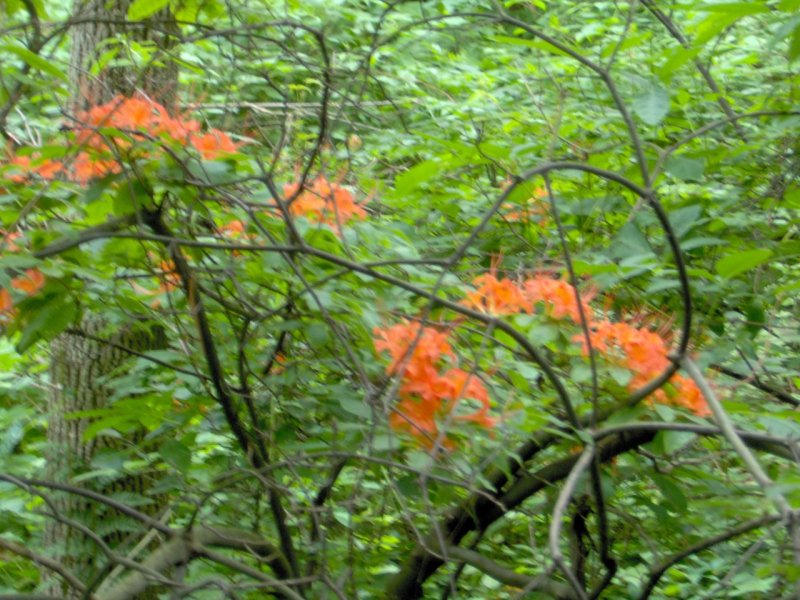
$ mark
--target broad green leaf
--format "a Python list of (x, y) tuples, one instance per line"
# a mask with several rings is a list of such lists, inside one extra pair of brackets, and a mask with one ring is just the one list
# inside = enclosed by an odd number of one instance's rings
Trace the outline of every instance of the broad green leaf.
[(439, 160), (431, 159), (422, 162), (402, 173), (395, 178), (395, 192), (400, 195), (405, 195), (411, 192), (424, 183), (434, 178), (446, 168), (446, 164)]
[(74, 320), (78, 312), (77, 306), (70, 296), (50, 296), (47, 302), (37, 302), (33, 313), (25, 315), (26, 320), (19, 340), (16, 347), (18, 352), (22, 353), (38, 341), (51, 339), (66, 329)]
[(772, 255), (772, 251), (768, 249), (753, 249), (728, 255), (718, 261), (715, 265), (715, 269), (718, 274), (725, 278), (732, 278), (753, 268), (767, 261)]
[[(541, 40), (534, 40), (498, 35), (490, 36), (492, 40), (503, 43), (508, 44), (524, 46), (534, 49), (540, 50), (566, 57), (573, 58), (571, 54), (567, 51)], [(577, 54), (581, 54), (580, 50), (570, 47), (563, 43), (564, 47)]]
[(684, 447), (696, 438), (696, 434), (690, 432), (676, 431), (661, 431), (658, 435), (661, 439), (662, 447), (665, 454), (671, 454), (679, 450)]
[(702, 46), (714, 38), (743, 16), (735, 13), (718, 13), (714, 12), (697, 25), (694, 40), (694, 46), (698, 47)]
[(51, 62), (23, 47), (14, 45), (4, 45), (0, 47), (0, 54), (5, 53), (11, 53), (15, 54), (34, 69), (47, 73), (63, 81), (68, 81), (68, 76)]
[(179, 441), (175, 440), (168, 440), (159, 448), (159, 453), (165, 462), (182, 472), (186, 473), (191, 465), (191, 450)]
[(128, 7), (128, 19), (132, 21), (137, 21), (145, 19), (165, 8), (170, 4), (170, 0), (136, 0)]
[(702, 48), (689, 48), (677, 47), (676, 49), (666, 54), (666, 60), (661, 66), (658, 71), (659, 76), (665, 80), (669, 80), (674, 72), (690, 61), (696, 59)]
[(652, 257), (653, 251), (647, 239), (644, 235), (634, 223), (626, 223), (619, 231), (617, 235), (611, 243), (609, 254), (612, 257), (620, 259), (629, 259), (632, 257)]
[(746, 2), (730, 2), (698, 5), (694, 8), (699, 11), (710, 12), (714, 12), (730, 14), (739, 16), (743, 16), (768, 12), (772, 9), (765, 2), (751, 1)]
[(670, 479), (664, 476), (653, 473), (651, 476), (666, 500), (674, 512), (681, 513), (685, 512), (688, 504), (685, 496), (679, 486)]
[(651, 82), (649, 86), (633, 101), (632, 106), (633, 110), (638, 117), (648, 125), (658, 125), (665, 118), (669, 111), (670, 105), (669, 93), (659, 83)]
[(704, 159), (696, 159), (683, 156), (673, 155), (667, 161), (665, 167), (666, 172), (678, 179), (689, 181), (701, 181), (704, 173), (705, 163)]
[(341, 397), (338, 402), (342, 408), (349, 413), (354, 415), (359, 418), (368, 419), (372, 417), (372, 411), (369, 406), (362, 400), (346, 397)]
[(788, 54), (788, 59), (792, 62), (797, 59), (800, 54), (800, 27), (797, 27), (793, 32), (790, 42)]

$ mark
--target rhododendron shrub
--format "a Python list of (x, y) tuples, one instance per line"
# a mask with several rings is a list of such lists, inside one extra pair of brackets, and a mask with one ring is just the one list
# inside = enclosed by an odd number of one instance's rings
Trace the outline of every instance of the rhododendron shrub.
[[(665, 339), (655, 332), (623, 322), (612, 322), (602, 317), (602, 311), (595, 311), (589, 304), (590, 294), (580, 293), (565, 280), (548, 275), (540, 274), (518, 283), (509, 279), (499, 279), (493, 274), (485, 274), (473, 279), (474, 291), (468, 292), (465, 303), (471, 307), (497, 315), (506, 315), (532, 311), (539, 305), (546, 316), (559, 321), (566, 321), (565, 325), (581, 325), (581, 316), (589, 329), (592, 347), (608, 362), (626, 367), (632, 373), (629, 388), (632, 393), (645, 385), (665, 371), (669, 365), (669, 348)], [(677, 373), (671, 378), (672, 390), (658, 389), (651, 395), (654, 400), (686, 408), (699, 416), (707, 416), (709, 411), (700, 391), (692, 380)], [(589, 347), (582, 332), (572, 339), (583, 344), (584, 355), (588, 355)]]
[(117, 96), (108, 102), (77, 113), (67, 123), (71, 138), (67, 143), (75, 153), (62, 161), (39, 158), (35, 152), (29, 156), (15, 154), (6, 162), (10, 167), (9, 180), (19, 184), (34, 175), (46, 180), (60, 176), (81, 184), (86, 184), (98, 178), (121, 173), (124, 162), (159, 154), (159, 144), (180, 148), (190, 148), (206, 160), (214, 160), (237, 152), (241, 144), (235, 143), (226, 132), (214, 129), (202, 133), (199, 121), (188, 118), (171, 116), (164, 106), (142, 95), (131, 97)]
[(283, 190), (290, 215), (305, 217), (312, 222), (323, 223), (333, 228), (337, 234), (341, 236), (341, 227), (353, 220), (362, 220), (366, 218), (367, 214), (363, 206), (355, 201), (353, 194), (346, 188), (336, 183), (329, 182), (324, 176), (320, 175), (308, 184), (292, 183), (285, 185)]
[[(458, 422), (470, 421), (484, 428), (492, 428), (496, 421), (489, 415), (490, 401), (488, 390), (477, 374), (452, 366), (456, 356), (445, 332), (410, 321), (406, 321), (383, 329), (376, 327), (374, 345), (379, 353), (388, 352), (391, 359), (386, 371), (400, 380), (398, 394), (400, 401), (392, 408), (389, 421), (392, 428), (408, 433), (425, 447), (442, 446), (452, 448), (455, 444), (445, 435), (446, 427)], [(473, 412), (465, 414), (458, 410), (459, 403), (472, 399), (480, 404), (480, 408)]]

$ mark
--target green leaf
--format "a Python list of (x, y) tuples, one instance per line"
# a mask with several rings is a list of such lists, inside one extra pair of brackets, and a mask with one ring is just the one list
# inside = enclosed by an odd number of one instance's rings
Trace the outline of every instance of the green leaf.
[(611, 257), (621, 259), (646, 256), (649, 257), (653, 255), (653, 251), (649, 243), (644, 235), (634, 223), (630, 222), (624, 225), (619, 231), (610, 245), (609, 254)]
[(365, 419), (370, 419), (372, 415), (372, 412), (369, 406), (362, 400), (346, 397), (340, 397), (339, 402), (340, 406), (347, 412), (356, 416), (357, 417)]
[(191, 450), (179, 441), (175, 440), (167, 440), (161, 447), (159, 452), (164, 461), (178, 470), (185, 473), (191, 465)]
[(132, 21), (137, 21), (145, 19), (165, 8), (170, 4), (170, 0), (136, 0), (129, 6), (127, 18)]
[(682, 156), (677, 156), (673, 155), (667, 161), (665, 167), (665, 171), (677, 179), (688, 181), (701, 181), (704, 173), (705, 163), (704, 159), (695, 159)]
[(63, 81), (68, 81), (68, 76), (51, 62), (43, 58), (23, 47), (14, 45), (4, 45), (0, 47), (0, 54), (5, 53), (11, 53), (15, 54), (34, 69), (47, 73)]
[(754, 249), (728, 255), (716, 262), (715, 269), (718, 274), (725, 278), (732, 278), (753, 268), (767, 261), (772, 255), (772, 251), (768, 249)]
[(441, 160), (425, 160), (397, 176), (395, 180), (395, 190), (400, 195), (405, 195), (414, 190), (422, 184), (432, 179), (446, 169)]
[(684, 447), (697, 437), (696, 434), (690, 432), (676, 431), (661, 431), (658, 435), (661, 439), (662, 447), (665, 454), (671, 454)]
[(765, 3), (751, 1), (745, 2), (734, 2), (707, 4), (696, 6), (696, 10), (707, 12), (720, 12), (740, 16), (744, 16), (768, 12), (771, 10)]
[(797, 59), (800, 54), (800, 26), (793, 31), (793, 33), (790, 42), (788, 57), (791, 62)]
[[(518, 45), (527, 47), (538, 50), (542, 50), (557, 55), (573, 58), (573, 55), (569, 52), (546, 42), (542, 40), (534, 40), (498, 35), (494, 35), (489, 37), (494, 41), (512, 45)], [(580, 50), (571, 47), (563, 43), (564, 48), (577, 54), (581, 54)]]
[(659, 124), (665, 118), (669, 111), (670, 105), (669, 93), (658, 83), (652, 82), (632, 103), (633, 110), (645, 124), (654, 126)]
[[(70, 296), (50, 296), (46, 302), (36, 302), (36, 308), (25, 315), (25, 322), (20, 339), (16, 347), (17, 351), (21, 353), (25, 351), (38, 341), (51, 339), (66, 329), (74, 320), (79, 310)], [(23, 304), (21, 308), (27, 306)]]
[(688, 504), (685, 496), (680, 488), (671, 480), (661, 475), (656, 474), (652, 474), (652, 478), (667, 502), (674, 512), (682, 513), (685, 512)]
[(678, 238), (684, 237), (692, 228), (698, 224), (703, 209), (701, 205), (697, 204), (691, 204), (669, 212), (669, 219), (672, 224), (674, 232)]

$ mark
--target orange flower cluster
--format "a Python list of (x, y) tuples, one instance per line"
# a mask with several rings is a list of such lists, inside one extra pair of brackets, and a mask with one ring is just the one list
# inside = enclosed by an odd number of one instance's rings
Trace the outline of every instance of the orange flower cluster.
[[(569, 318), (575, 323), (580, 325), (580, 311), (575, 288), (563, 279), (557, 279), (544, 275), (539, 275), (525, 281), (524, 286), (525, 292), (534, 304), (539, 303), (543, 304), (547, 313), (555, 319)], [(588, 303), (589, 299), (588, 295), (584, 293), (581, 297), (581, 306), (585, 317), (589, 322), (593, 317), (593, 312)]]
[[(86, 183), (93, 179), (120, 172), (122, 168), (114, 153), (133, 148), (130, 138), (156, 138), (191, 145), (205, 160), (212, 160), (237, 151), (239, 145), (233, 142), (227, 134), (215, 129), (200, 134), (200, 123), (191, 119), (171, 117), (164, 106), (143, 96), (126, 97), (118, 96), (105, 104), (93, 107), (76, 115), (75, 137), (77, 144), (84, 149), (75, 156), (70, 170), (58, 161), (32, 159), (26, 156), (13, 157), (9, 163), (16, 166), (22, 173), (10, 176), (12, 182), (20, 183), (33, 173), (49, 180), (63, 171), (68, 178), (79, 183)], [(100, 135), (101, 128), (112, 128), (124, 131), (126, 135)]]
[(320, 175), (309, 185), (305, 185), (301, 190), (299, 183), (288, 184), (284, 186), (284, 197), (291, 200), (288, 208), (290, 213), (295, 216), (303, 216), (314, 222), (322, 222), (332, 227), (341, 235), (340, 226), (354, 219), (362, 220), (368, 215), (362, 205), (356, 203), (351, 192), (338, 184), (329, 182), (324, 176)]
[[(389, 352), (392, 361), (387, 368), (388, 373), (401, 376), (400, 401), (390, 417), (389, 422), (392, 428), (409, 434), (426, 447), (431, 448), (440, 436), (439, 421), (449, 417), (458, 421), (470, 421), (487, 428), (494, 426), (495, 420), (488, 414), (490, 403), (488, 391), (477, 376), (458, 368), (443, 369), (442, 362), (445, 357), (455, 358), (446, 333), (405, 321), (387, 328), (374, 330), (376, 352)], [(453, 414), (459, 401), (466, 398), (474, 400), (481, 404), (481, 408), (471, 414), (463, 415)], [(440, 441), (446, 447), (452, 447), (452, 442), (444, 436)]]
[[(113, 141), (115, 148), (126, 149), (131, 143), (117, 135), (111, 139), (101, 137), (98, 133), (98, 128), (115, 128), (136, 136), (136, 131), (151, 137), (163, 138), (184, 144), (188, 143), (197, 150), (204, 159), (211, 160), (237, 151), (238, 147), (225, 132), (213, 129), (204, 134), (200, 133), (200, 123), (195, 120), (171, 116), (164, 106), (143, 96), (126, 97), (118, 96), (109, 102), (92, 108), (75, 116), (79, 126), (75, 137), (79, 143), (102, 154), (110, 155), (109, 141)], [(104, 160), (82, 151), (76, 158), (75, 179), (85, 181), (96, 176), (118, 171), (120, 167), (114, 160)]]
[[(609, 321), (600, 321), (592, 325), (591, 339), (592, 345), (597, 351), (613, 361), (624, 366), (634, 374), (628, 386), (631, 391), (642, 387), (665, 370), (669, 364), (667, 345), (663, 337), (654, 332), (625, 323), (613, 323)], [(692, 379), (676, 374), (670, 380), (677, 393), (669, 396), (664, 388), (657, 390), (652, 395), (656, 401), (676, 405), (687, 409), (699, 416), (709, 416), (710, 411), (700, 391)], [(588, 348), (584, 340), (584, 352), (588, 354)], [(576, 336), (576, 339), (584, 339), (583, 336)]]
[[(494, 274), (485, 274), (476, 278), (472, 283), (477, 289), (466, 294), (466, 306), (495, 315), (504, 315), (522, 312), (532, 313), (537, 304), (542, 305), (546, 313), (556, 319), (570, 318), (576, 323), (581, 323), (575, 288), (564, 280), (542, 275), (538, 275), (519, 284), (509, 279), (498, 279)], [(592, 312), (587, 299), (582, 297), (581, 302), (586, 318), (591, 320)]]
[[(508, 279), (498, 279), (493, 273), (478, 276), (473, 282), (476, 289), (466, 294), (465, 305), (495, 315), (516, 314), (522, 312), (531, 313), (537, 304), (543, 305), (546, 315), (558, 320), (567, 319), (580, 325), (580, 315), (575, 288), (564, 280), (540, 274), (519, 284)], [(631, 391), (638, 389), (665, 370), (669, 364), (667, 343), (662, 336), (643, 327), (597, 319), (590, 305), (588, 295), (583, 295), (580, 302), (591, 331), (592, 347), (613, 362), (624, 366), (634, 374), (629, 385)], [(700, 417), (710, 415), (709, 410), (700, 391), (692, 380), (681, 375), (674, 375), (670, 381), (675, 391), (670, 395), (662, 388), (653, 393), (653, 398), (657, 401), (684, 407)], [(575, 341), (583, 341), (583, 335), (577, 335)], [(589, 352), (584, 342), (584, 353)]]
[(15, 156), (10, 159), (8, 164), (12, 166), (12, 174), (7, 178), (14, 183), (23, 183), (29, 178), (31, 174), (35, 174), (44, 179), (51, 179), (61, 171), (63, 167), (60, 162), (47, 159), (41, 159), (35, 155), (33, 156)]
[[(37, 269), (27, 269), (23, 275), (13, 278), (10, 285), (15, 289), (20, 291), (29, 296), (33, 295), (39, 291), (45, 284), (45, 276)], [(13, 314), (14, 301), (8, 289), (4, 288), (0, 290), (0, 318), (7, 319)]]

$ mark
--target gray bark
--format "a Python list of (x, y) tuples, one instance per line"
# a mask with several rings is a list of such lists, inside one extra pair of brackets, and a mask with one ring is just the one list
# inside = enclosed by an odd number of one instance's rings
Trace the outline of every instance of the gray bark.
[[(176, 96), (178, 79), (177, 63), (169, 59), (174, 50), (179, 32), (174, 19), (166, 12), (159, 13), (144, 21), (126, 24), (128, 9), (133, 0), (74, 0), (73, 15), (79, 22), (71, 28), (72, 41), (69, 74), (73, 89), (73, 111), (109, 101), (118, 94), (129, 96), (135, 92), (141, 92), (171, 109)], [(108, 40), (129, 39), (145, 45), (151, 45), (156, 49), (150, 63), (140, 70), (124, 67), (107, 68), (98, 74), (91, 74), (92, 65), (101, 54), (119, 45), (109, 46)], [(124, 43), (118, 57), (126, 57)]]
[[(177, 25), (168, 14), (160, 13), (142, 23), (126, 24), (127, 12), (132, 0), (74, 0), (73, 16), (77, 21), (71, 31), (72, 39), (70, 73), (73, 92), (70, 110), (77, 111), (106, 102), (118, 94), (126, 95), (141, 92), (170, 108), (174, 103), (177, 86), (177, 66), (168, 56), (176, 41)], [(70, 413), (105, 407), (110, 395), (110, 386), (103, 380), (124, 367), (131, 355), (119, 347), (127, 347), (140, 352), (164, 346), (163, 331), (131, 323), (110, 336), (103, 317), (90, 314), (84, 318), (75, 332), (62, 334), (51, 343), (51, 377), (52, 389), (48, 402), (48, 435), (47, 476), (54, 481), (72, 482), (76, 476), (86, 471), (99, 448), (125, 447), (137, 442), (141, 434), (128, 434), (127, 440), (100, 437), (87, 441), (83, 435), (92, 420), (85, 418), (68, 418)], [(57, 514), (48, 516), (45, 529), (45, 542), (48, 553), (86, 583), (104, 562), (98, 545), (77, 529), (57, 519), (73, 520), (83, 524), (116, 551), (125, 552), (123, 530), (139, 525), (125, 522), (124, 517), (73, 495), (53, 494), (51, 507)], [(110, 39), (134, 40), (138, 43), (153, 44), (157, 50), (154, 61), (141, 70), (117, 67), (92, 73), (92, 63), (110, 47), (105, 41)], [(124, 491), (142, 495), (150, 485), (146, 473), (95, 482), (95, 490), (107, 494)], [(49, 594), (66, 598), (80, 597), (74, 590), (67, 589), (62, 581), (43, 574)], [(144, 512), (155, 512), (159, 507), (155, 504), (139, 508)], [(109, 339), (113, 344), (96, 341), (92, 337)], [(134, 542), (146, 532), (141, 531), (130, 541)], [(139, 598), (155, 597), (146, 593)]]

